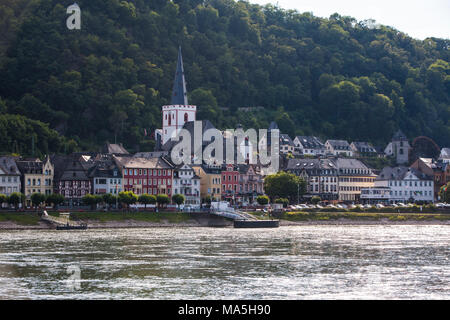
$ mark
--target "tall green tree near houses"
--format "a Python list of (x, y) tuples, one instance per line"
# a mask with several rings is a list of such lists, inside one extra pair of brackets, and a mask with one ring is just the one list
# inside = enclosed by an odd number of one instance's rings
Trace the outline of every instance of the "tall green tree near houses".
[(48, 204), (52, 204), (55, 209), (61, 204), (64, 203), (65, 199), (64, 195), (53, 193), (49, 195), (48, 195), (46, 199), (46, 203)]
[(14, 206), (17, 210), (20, 203), (22, 205), (25, 200), (25, 195), (19, 192), (14, 192), (10, 194), (8, 198), (8, 203)]
[(8, 199), (8, 197), (4, 194), (0, 194), (0, 209), (4, 203), (7, 203)]
[(30, 198), (32, 203), (36, 208), (46, 201), (46, 196), (44, 194), (40, 193), (33, 193)]
[(258, 196), (256, 200), (257, 201), (259, 205), (266, 205), (268, 204), (270, 200), (268, 196), (262, 195), (260, 196)]
[(127, 208), (128, 210), (130, 206), (130, 205), (135, 204), (137, 201), (138, 203), (138, 196), (136, 195), (131, 191), (123, 191), (119, 193), (118, 198), (120, 202), (126, 204)]
[(292, 202), (298, 198), (303, 196), (306, 191), (306, 181), (299, 177), (293, 174), (281, 171), (279, 173), (267, 176), (264, 180), (264, 189), (267, 195), (273, 200), (277, 198), (288, 198)]
[(140, 203), (145, 205), (145, 210), (147, 206), (149, 204), (155, 204), (157, 200), (157, 198), (153, 195), (147, 194), (143, 194), (139, 196), (138, 201)]
[(159, 207), (162, 207), (170, 203), (170, 199), (168, 195), (164, 194), (158, 194), (157, 197), (157, 202)]
[(184, 195), (179, 194), (175, 194), (172, 196), (172, 200), (178, 207), (185, 202), (185, 198)]
[(108, 208), (112, 207), (110, 206), (116, 204), (117, 200), (117, 196), (114, 195), (110, 193), (107, 193), (102, 195), (103, 202), (108, 205)]

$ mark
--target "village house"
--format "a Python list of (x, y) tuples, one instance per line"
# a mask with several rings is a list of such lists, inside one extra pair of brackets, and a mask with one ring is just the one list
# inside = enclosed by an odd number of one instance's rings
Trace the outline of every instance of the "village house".
[(314, 136), (296, 136), (294, 140), (295, 149), (295, 153), (305, 156), (314, 156), (312, 157), (324, 156), (326, 153), (326, 146), (322, 143), (320, 139)]
[(66, 204), (73, 205), (82, 205), (82, 198), (86, 195), (92, 193), (92, 185), (90, 177), (88, 175), (88, 171), (93, 165), (92, 157), (95, 155), (89, 154), (85, 154), (75, 153), (69, 156), (59, 155), (52, 156), (50, 160), (54, 167), (54, 192), (63, 195), (66, 200)]
[(361, 199), (369, 203), (403, 203), (419, 201), (430, 202), (434, 202), (434, 186), (433, 177), (425, 174), (417, 169), (402, 166), (400, 167), (385, 167), (376, 179), (374, 184), (374, 188), (365, 188), (362, 190)]
[(192, 167), (186, 164), (182, 164), (174, 168), (173, 179), (173, 194), (180, 194), (184, 196), (185, 200), (184, 204), (190, 206), (194, 208), (199, 208), (201, 203), (200, 184), (201, 178), (197, 175)]
[(377, 150), (371, 145), (367, 142), (353, 142), (349, 145), (355, 157), (368, 157), (377, 156)]
[(341, 158), (337, 158), (334, 162), (338, 169), (339, 201), (356, 203), (360, 201), (361, 189), (373, 187), (376, 176), (366, 165), (357, 159)]
[(94, 165), (89, 169), (89, 176), (92, 180), (92, 193), (99, 195), (110, 193), (111, 194), (118, 195), (123, 189), (123, 181), (121, 171), (112, 157), (108, 155), (99, 155), (97, 159), (94, 161)]
[(280, 140), (279, 149), (281, 154), (294, 154), (295, 147), (294, 143), (290, 137), (286, 134), (280, 134)]
[(21, 178), (22, 192), (26, 197), (26, 205), (29, 206), (31, 205), (31, 195), (34, 193), (40, 193), (46, 195), (52, 194), (53, 190), (54, 167), (52, 164), (49, 157), (47, 156), (44, 162), (39, 159), (25, 160), (20, 160), (16, 162), (19, 169), (21, 173)]
[(307, 183), (307, 192), (304, 196), (305, 198), (310, 199), (314, 196), (318, 196), (324, 201), (334, 202), (338, 200), (338, 170), (335, 163), (330, 159), (290, 159), (286, 168), (286, 171), (294, 174), (304, 179)]
[(208, 165), (205, 164), (201, 165), (196, 165), (192, 167), (196, 173), (200, 178), (200, 191), (201, 199), (204, 199), (209, 196), (212, 201), (221, 201), (221, 191), (222, 187), (221, 184), (222, 170), (222, 166), (216, 165)]
[(264, 193), (263, 188), (263, 179), (261, 175), (261, 171), (259, 166), (255, 165), (248, 165), (238, 165), (237, 168), (239, 172), (239, 185), (237, 195), (239, 202), (245, 205), (250, 205), (256, 203), (256, 198)]
[(172, 193), (173, 167), (164, 157), (152, 158), (120, 157), (114, 157), (115, 161), (122, 172), (123, 184), (124, 191), (131, 191), (137, 195), (146, 194), (151, 194), (156, 195), (161, 194), (165, 194), (171, 197)]
[(353, 152), (350, 147), (350, 146), (347, 141), (343, 140), (327, 140), (325, 144), (326, 149), (328, 154), (336, 156), (342, 156), (351, 157), (353, 156)]
[(439, 195), (440, 188), (444, 185), (450, 182), (450, 164), (442, 162), (438, 162), (431, 158), (418, 158), (410, 167), (418, 170), (427, 175), (432, 177), (434, 181), (434, 189), (435, 201)]
[(439, 159), (438, 159), (440, 162), (447, 163), (447, 164), (450, 163), (450, 148), (442, 148), (440, 154)]
[(231, 202), (232, 204), (236, 204), (238, 199), (239, 177), (239, 172), (236, 167), (232, 164), (226, 164), (222, 170), (222, 191), (221, 189), (222, 200)]
[(8, 156), (0, 157), (0, 194), (3, 194), (7, 196), (14, 192), (21, 192), (21, 174), (18, 168), (14, 157)]

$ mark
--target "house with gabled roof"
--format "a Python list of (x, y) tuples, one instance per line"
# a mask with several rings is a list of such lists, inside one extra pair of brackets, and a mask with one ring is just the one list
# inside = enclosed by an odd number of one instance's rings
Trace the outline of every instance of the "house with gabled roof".
[(318, 137), (312, 136), (296, 136), (293, 141), (296, 149), (296, 153), (306, 156), (324, 156), (326, 153), (326, 148), (324, 144)]
[(348, 142), (344, 140), (327, 140), (325, 144), (326, 149), (328, 154), (330, 154), (336, 156), (342, 156), (351, 157), (353, 156), (353, 152)]
[(307, 194), (303, 197), (311, 199), (314, 196), (318, 196), (324, 201), (338, 201), (338, 169), (333, 159), (290, 159), (287, 164), (286, 171), (294, 174), (304, 179), (307, 183)]
[(21, 192), (21, 174), (17, 166), (16, 161), (15, 163), (16, 158), (11, 156), (2, 156), (0, 159), (0, 193), (9, 196), (12, 192)]

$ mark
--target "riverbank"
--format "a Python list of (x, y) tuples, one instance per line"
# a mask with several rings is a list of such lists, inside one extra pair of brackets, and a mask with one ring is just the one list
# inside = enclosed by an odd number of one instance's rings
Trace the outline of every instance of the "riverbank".
[[(229, 227), (233, 225), (232, 221), (206, 213), (164, 212), (157, 213), (153, 212), (76, 212), (71, 215), (71, 219), (88, 224), (89, 229), (137, 228), (147, 228), (170, 227), (177, 228), (200, 227)], [(280, 221), (280, 226), (323, 225), (450, 225), (450, 214), (428, 213), (366, 213), (344, 212), (286, 212), (277, 216)], [(41, 220), (37, 213), (7, 212), (9, 213), (0, 213), (0, 230), (48, 230), (55, 228)], [(50, 215), (58, 216), (58, 212), (49, 212)]]
[(305, 225), (386, 225), (390, 224), (395, 225), (450, 225), (450, 214), (434, 213), (381, 213), (359, 212), (285, 212), (276, 216), (280, 219), (280, 226)]
[[(206, 213), (165, 212), (76, 212), (71, 214), (71, 220), (87, 224), (90, 229), (129, 228), (179, 227), (177, 228), (191, 227), (224, 227), (231, 226), (233, 222), (219, 217), (210, 215)], [(22, 230), (45, 229), (54, 229), (54, 226), (42, 221), (37, 213), (0, 213), (0, 230)], [(50, 215), (59, 216), (58, 212), (49, 212)]]

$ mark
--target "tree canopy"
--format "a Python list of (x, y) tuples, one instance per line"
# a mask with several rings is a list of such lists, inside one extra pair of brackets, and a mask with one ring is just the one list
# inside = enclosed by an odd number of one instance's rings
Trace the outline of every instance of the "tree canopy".
[[(211, 120), (219, 129), (234, 128), (240, 122), (244, 127), (266, 128), (272, 119), (278, 121), (281, 130), (291, 135), (314, 135), (352, 140), (367, 140), (376, 144), (385, 144), (399, 127), (410, 138), (422, 135), (431, 137), (440, 145), (450, 145), (450, 60), (448, 39), (429, 38), (422, 41), (414, 39), (394, 28), (335, 14), (326, 19), (269, 5), (261, 6), (242, 1), (226, 0), (122, 1), (78, 0), (82, 13), (82, 30), (68, 30), (65, 25), (67, 7), (71, 1), (36, 0), (32, 1), (3, 1), (0, 5), (2, 16), (0, 39), (0, 136), (8, 138), (0, 142), (0, 151), (27, 153), (35, 134), (36, 152), (68, 152), (72, 149), (95, 150), (107, 140), (122, 142), (131, 151), (152, 149), (149, 133), (161, 125), (161, 106), (169, 102), (178, 46), (182, 47), (190, 103), (198, 105), (198, 118)], [(240, 107), (263, 107), (255, 112), (243, 111)], [(15, 127), (19, 128), (24, 135), (15, 134)]]

